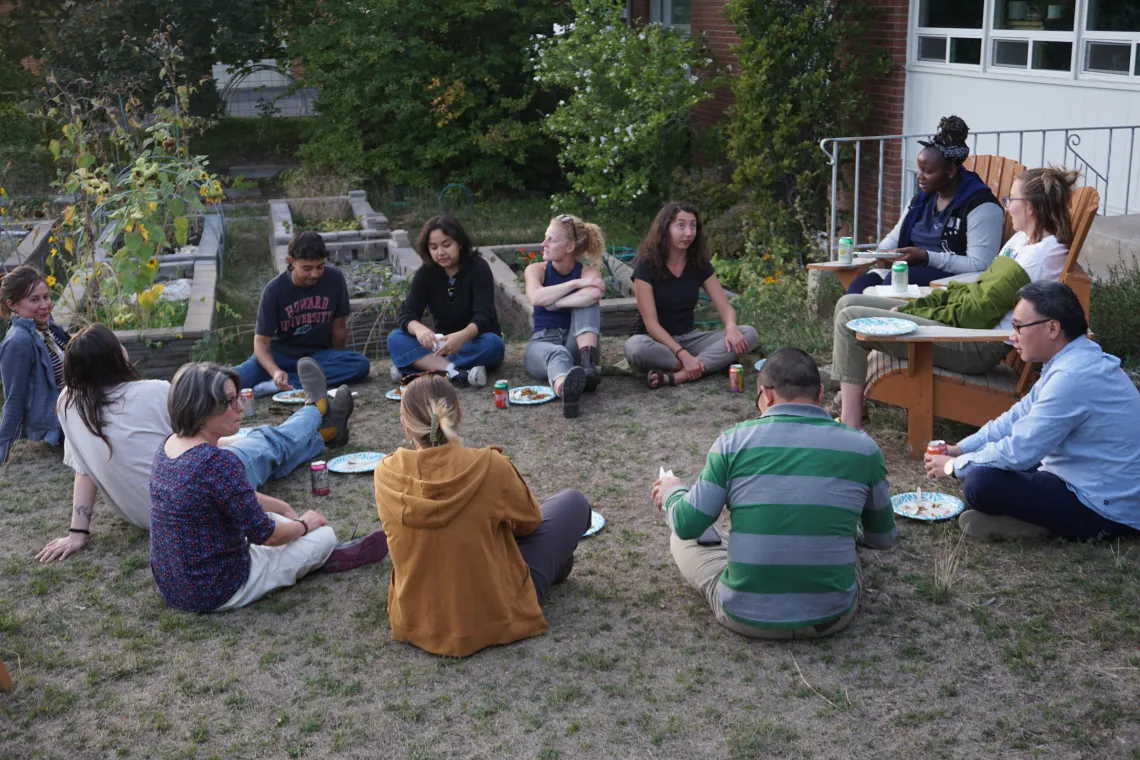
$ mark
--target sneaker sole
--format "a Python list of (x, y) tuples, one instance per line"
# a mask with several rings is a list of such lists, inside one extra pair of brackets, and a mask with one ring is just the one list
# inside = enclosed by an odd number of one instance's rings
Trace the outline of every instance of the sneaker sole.
[(329, 403), (329, 410), (326, 421), (337, 428), (337, 434), (325, 447), (337, 447), (346, 445), (349, 440), (349, 431), (348, 420), (354, 411), (355, 401), (350, 389), (347, 385), (342, 385)]
[(325, 375), (319, 364), (310, 357), (303, 357), (297, 363), (297, 373), (304, 391), (314, 403), (326, 397), (328, 389)]
[(565, 418), (575, 418), (579, 416), (579, 401), (586, 384), (586, 376), (581, 367), (573, 367), (565, 377), (562, 389), (563, 393), (563, 413)]

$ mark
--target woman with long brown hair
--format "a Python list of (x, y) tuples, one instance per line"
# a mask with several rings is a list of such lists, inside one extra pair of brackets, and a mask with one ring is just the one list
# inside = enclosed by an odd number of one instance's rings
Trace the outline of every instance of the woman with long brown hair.
[[(754, 327), (737, 325), (735, 312), (718, 280), (711, 262), (699, 212), (695, 206), (684, 202), (670, 202), (659, 211), (648, 234), (641, 244), (633, 273), (635, 295), (640, 316), (624, 348), (627, 361), (635, 370), (648, 371), (647, 382), (651, 389), (693, 381), (707, 374), (724, 369), (758, 345), (758, 336)], [(725, 326), (722, 331), (704, 332), (696, 329), (694, 315), (699, 291), (704, 288)]]

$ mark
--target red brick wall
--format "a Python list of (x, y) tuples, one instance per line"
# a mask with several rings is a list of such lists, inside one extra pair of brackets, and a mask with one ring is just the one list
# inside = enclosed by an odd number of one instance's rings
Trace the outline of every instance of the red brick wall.
[[(691, 7), (691, 27), (694, 35), (703, 34), (711, 51), (715, 66), (722, 68), (732, 66), (735, 70), (738, 66), (738, 62), (730, 47), (740, 42), (731, 25), (723, 16), (723, 10), (727, 0), (693, 0)], [(714, 93), (713, 98), (703, 102), (694, 109), (693, 118), (694, 125), (699, 129), (707, 128), (714, 124), (733, 101), (731, 91), (727, 88), (722, 88)]]

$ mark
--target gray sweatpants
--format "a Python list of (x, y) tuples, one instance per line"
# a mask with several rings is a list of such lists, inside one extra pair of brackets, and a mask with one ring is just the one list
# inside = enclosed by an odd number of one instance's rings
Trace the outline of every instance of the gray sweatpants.
[[(946, 326), (936, 321), (890, 311), (893, 307), (901, 305), (904, 301), (867, 295), (848, 295), (841, 298), (835, 307), (833, 331), (833, 365), (835, 374), (841, 382), (865, 385), (869, 351), (878, 350), (900, 359), (908, 358), (908, 345), (902, 342), (886, 342), (860, 341), (852, 330), (845, 326), (853, 319), (872, 317), (905, 319), (925, 326)], [(998, 365), (1011, 349), (1005, 342), (939, 342), (934, 344), (934, 364), (940, 368), (964, 374), (981, 374)]]
[(575, 549), (591, 521), (591, 507), (585, 496), (578, 490), (566, 489), (555, 494), (540, 503), (544, 519), (537, 529), (528, 535), (516, 537), (516, 544), (529, 569), (538, 600), (541, 606), (550, 587), (564, 580), (568, 574)]
[[(715, 372), (739, 362), (739, 357), (725, 346), (725, 331), (706, 332), (694, 330), (683, 334), (672, 336), (683, 348), (702, 362), (707, 373)], [(670, 349), (647, 334), (632, 335), (625, 343), (624, 352), (629, 365), (635, 370), (646, 371), (657, 369), (673, 371), (677, 364), (677, 359)], [(752, 326), (743, 325), (738, 328), (747, 340), (749, 352), (758, 346), (758, 333)]]
[(576, 342), (579, 335), (590, 332), (600, 336), (601, 317), (600, 306), (596, 304), (591, 306), (571, 309), (571, 322), (569, 330), (557, 328), (548, 328), (534, 333), (527, 345), (524, 356), (524, 367), (531, 376), (552, 384), (567, 374), (573, 366), (580, 364), (580, 353)]

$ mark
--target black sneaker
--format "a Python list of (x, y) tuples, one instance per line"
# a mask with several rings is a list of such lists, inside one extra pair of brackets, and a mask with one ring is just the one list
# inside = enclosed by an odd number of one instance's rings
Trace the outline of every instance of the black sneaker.
[(579, 416), (579, 401), (586, 384), (586, 377), (583, 368), (574, 365), (565, 377), (562, 387), (563, 414), (565, 418), (575, 418)]
[(346, 445), (349, 440), (349, 431), (348, 420), (354, 410), (354, 398), (348, 385), (341, 385), (328, 405), (328, 411), (321, 423), (321, 428), (334, 427), (335, 432), (332, 438), (326, 441), (326, 447), (336, 447)]
[(469, 381), (468, 370), (459, 370), (453, 375), (449, 375), (449, 380), (455, 388), (465, 388), (470, 387), (471, 383)]

